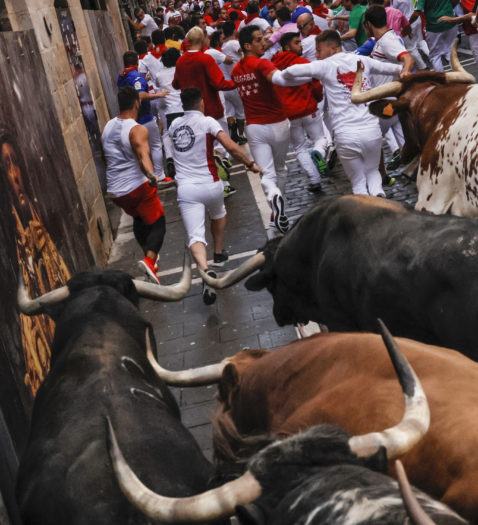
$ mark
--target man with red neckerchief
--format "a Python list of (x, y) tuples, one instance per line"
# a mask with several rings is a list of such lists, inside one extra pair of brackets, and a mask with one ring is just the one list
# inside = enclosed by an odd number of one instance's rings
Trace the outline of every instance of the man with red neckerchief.
[(310, 0), (310, 6), (312, 9), (312, 13), (314, 18), (315, 24), (319, 29), (323, 31), (329, 29), (329, 21), (328, 16), (334, 13), (330, 9), (322, 3), (322, 0)]
[(247, 17), (241, 9), (241, 1), (239, 0), (232, 0), (228, 9), (227, 14), (228, 18), (231, 19), (230, 16), (231, 12), (237, 12), (238, 16), (238, 20), (242, 21)]
[(314, 23), (314, 19), (311, 13), (303, 13), (297, 19), (297, 27), (300, 32), (302, 40), (302, 56), (311, 62), (316, 60), (316, 47), (315, 42), (316, 36), (322, 32)]
[(256, 25), (261, 29), (263, 33), (267, 31), (272, 31), (270, 26), (268, 22), (264, 19), (259, 17), (260, 9), (259, 3), (254, 0), (250, 0), (247, 6), (246, 11), (248, 16), (241, 22), (238, 28), (238, 33), (245, 27), (252, 25)]
[[(291, 123), (290, 132), (291, 143), (294, 148), (299, 163), (310, 179), (310, 183), (307, 189), (311, 193), (321, 193), (321, 174), (326, 174), (327, 166), (324, 160), (327, 142), (321, 117), (316, 106), (321, 101), (323, 96), (321, 82), (315, 81), (295, 87), (278, 87), (277, 90), (283, 107)], [(287, 33), (280, 38), (281, 49), (285, 50), (273, 56), (272, 62), (280, 71), (292, 65), (309, 63), (310, 61), (301, 56), (302, 48), (299, 33)], [(313, 153), (317, 154), (322, 161), (322, 173), (319, 166), (315, 166), (307, 147), (307, 136), (313, 143)]]

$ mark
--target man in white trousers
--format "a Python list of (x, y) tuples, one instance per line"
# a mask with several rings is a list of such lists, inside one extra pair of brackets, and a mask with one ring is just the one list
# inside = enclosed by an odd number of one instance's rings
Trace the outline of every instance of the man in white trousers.
[[(213, 145), (215, 140), (219, 141), (229, 153), (246, 165), (249, 170), (261, 174), (260, 168), (242, 152), (240, 148), (224, 131), (215, 118), (204, 116), (204, 102), (202, 94), (197, 88), (186, 88), (181, 93), (181, 99), (184, 111), (184, 116), (177, 117), (171, 124), (169, 131), (173, 144), (173, 152), (176, 169), (177, 197), (180, 211), (188, 236), (188, 245), (198, 266), (212, 277), (216, 277), (215, 271), (209, 270), (206, 253), (205, 216), (207, 210), (211, 220), (210, 224), (214, 247), (213, 266), (222, 267), (228, 260), (228, 253), (222, 249), (226, 222), (226, 213), (222, 183), (219, 177), (214, 157)], [(216, 298), (215, 292), (203, 283), (203, 302), (208, 305), (213, 304)]]
[(285, 212), (285, 203), (283, 195), (287, 174), (285, 161), (290, 141), (289, 132), (290, 124), (282, 107), (280, 100), (271, 83), (271, 78), (277, 70), (273, 63), (266, 59), (261, 58), (264, 53), (266, 45), (261, 29), (257, 26), (252, 25), (244, 28), (239, 34), (239, 40), (244, 56), (236, 65), (231, 73), (231, 77), (235, 84), (244, 106), (246, 121), (246, 134), (251, 152), (254, 159), (263, 172), (261, 182), (264, 193), (268, 202), (272, 209), (271, 224), (278, 232), (285, 233), (289, 228), (289, 220)]
[[(370, 113), (366, 105), (353, 105), (350, 98), (351, 90), (356, 74), (358, 58), (355, 54), (344, 53), (340, 37), (336, 31), (328, 30), (317, 36), (317, 60), (308, 64), (294, 65), (275, 75), (271, 81), (280, 85), (291, 85), (296, 81), (308, 82), (314, 79), (320, 79), (327, 97), (334, 130), (334, 137), (338, 156), (351, 183), (353, 193), (385, 197), (379, 168), (382, 140), (382, 135), (378, 119)], [(402, 70), (402, 66), (377, 61), (363, 55), (360, 59), (364, 67), (363, 84), (364, 89), (370, 88), (370, 75), (375, 74), (386, 74), (398, 76)]]

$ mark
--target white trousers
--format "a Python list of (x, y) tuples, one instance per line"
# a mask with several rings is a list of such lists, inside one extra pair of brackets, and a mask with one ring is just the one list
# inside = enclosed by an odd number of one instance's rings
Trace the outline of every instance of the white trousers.
[(163, 167), (163, 160), (162, 145), (161, 136), (158, 124), (157, 118), (155, 116), (153, 119), (145, 124), (143, 125), (148, 129), (149, 135), (149, 145), (153, 164), (154, 168), (155, 174), (159, 179), (164, 178)]
[(384, 194), (381, 175), (378, 168), (380, 160), (382, 140), (382, 136), (378, 127), (374, 130), (359, 130), (355, 133), (336, 133), (335, 138), (336, 150), (345, 172), (352, 185), (352, 192), (355, 194), (367, 194), (375, 196), (380, 194)]
[(379, 118), (379, 122), (382, 134), (386, 139), (392, 152), (402, 148), (405, 143), (405, 140), (401, 124), (398, 115), (395, 115), (391, 118), (387, 119)]
[(307, 137), (312, 141), (312, 149), (319, 151), (324, 158), (327, 144), (327, 139), (325, 135), (322, 119), (318, 111), (312, 114), (296, 119), (290, 121), (290, 137), (291, 143), (296, 153), (297, 158), (302, 168), (307, 174), (312, 184), (320, 183), (320, 174), (310, 155), (307, 145)]
[(261, 182), (264, 193), (270, 205), (275, 194), (282, 195), (285, 187), (287, 172), (285, 161), (290, 140), (289, 132), (290, 124), (288, 119), (277, 123), (267, 124), (251, 124), (246, 126), (246, 133), (250, 150), (255, 163), (262, 169), (263, 174)]
[(457, 35), (457, 27), (455, 26), (448, 30), (437, 33), (427, 31), (426, 36), (426, 41), (428, 45), (430, 54), (429, 57), (435, 71), (443, 71), (442, 56), (449, 60), (449, 56), (452, 45)]
[(475, 62), (478, 64), (478, 34), (471, 34), (473, 35), (469, 35), (469, 44), (475, 58)]
[(423, 40), (421, 19), (419, 18), (411, 25), (411, 35), (403, 38), (404, 43), (406, 48), (409, 52), (411, 56), (415, 59), (417, 69), (426, 69), (426, 65), (419, 51), (418, 50), (418, 46), (421, 40)]
[(226, 216), (226, 209), (224, 203), (223, 186), (220, 180), (216, 182), (194, 183), (182, 183), (178, 185), (177, 194), (178, 205), (188, 237), (188, 248), (197, 241), (207, 245), (205, 234), (205, 226), (206, 210), (212, 220), (220, 219)]
[(225, 115), (227, 118), (231, 117), (236, 119), (243, 120), (245, 119), (245, 115), (242, 101), (236, 89), (228, 91), (224, 91), (225, 105)]

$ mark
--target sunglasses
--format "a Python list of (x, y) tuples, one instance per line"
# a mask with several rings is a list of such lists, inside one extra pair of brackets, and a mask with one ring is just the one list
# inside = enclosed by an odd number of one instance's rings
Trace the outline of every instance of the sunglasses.
[(309, 20), (309, 21), (301, 25), (297, 25), (297, 27), (299, 31), (301, 30), (310, 23), (314, 21), (313, 20)]

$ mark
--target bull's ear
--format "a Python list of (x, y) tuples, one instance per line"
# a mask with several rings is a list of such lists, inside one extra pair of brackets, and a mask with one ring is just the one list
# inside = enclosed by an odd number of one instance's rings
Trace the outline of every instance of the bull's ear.
[(247, 505), (240, 505), (236, 506), (235, 511), (236, 517), (241, 525), (266, 525), (265, 518), (263, 512), (259, 506), (252, 503)]
[(222, 373), (221, 379), (218, 385), (218, 389), (219, 399), (228, 407), (230, 403), (231, 394), (237, 389), (239, 382), (239, 376), (236, 369), (235, 365), (229, 362), (225, 367)]
[(380, 472), (386, 474), (388, 473), (388, 462), (386, 448), (381, 446), (377, 452), (371, 456), (366, 459), (366, 467), (376, 472)]
[(252, 276), (245, 282), (245, 286), (248, 290), (253, 291), (259, 291), (263, 289), (267, 286), (268, 279), (266, 277), (266, 273), (262, 271)]
[(393, 117), (396, 113), (393, 100), (382, 99), (382, 100), (375, 101), (369, 104), (369, 109), (370, 113), (380, 118), (388, 119)]

